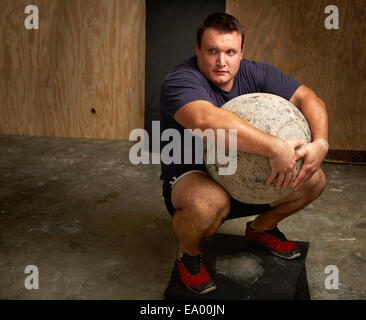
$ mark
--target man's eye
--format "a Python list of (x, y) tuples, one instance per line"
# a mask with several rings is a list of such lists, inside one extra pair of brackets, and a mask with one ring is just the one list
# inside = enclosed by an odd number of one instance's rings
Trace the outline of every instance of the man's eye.
[(216, 50), (214, 49), (209, 49), (209, 53), (211, 54), (215, 54), (216, 52)]
[(230, 55), (233, 55), (235, 52), (233, 50), (229, 50), (227, 53)]

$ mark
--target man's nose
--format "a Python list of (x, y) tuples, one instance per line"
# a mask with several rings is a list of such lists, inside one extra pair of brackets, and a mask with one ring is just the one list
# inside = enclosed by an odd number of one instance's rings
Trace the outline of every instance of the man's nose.
[(224, 67), (226, 62), (225, 60), (225, 56), (224, 53), (220, 53), (217, 58), (217, 65), (221, 67)]

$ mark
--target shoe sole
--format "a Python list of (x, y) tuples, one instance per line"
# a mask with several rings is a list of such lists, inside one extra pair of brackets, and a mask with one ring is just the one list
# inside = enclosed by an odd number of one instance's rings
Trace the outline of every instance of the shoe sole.
[(201, 292), (196, 291), (191, 288), (187, 286), (185, 286), (187, 289), (196, 294), (203, 295), (213, 291), (217, 289), (217, 288), (216, 284), (215, 286), (210, 287), (206, 289)]
[(301, 256), (301, 253), (299, 252), (294, 254), (293, 256), (289, 257), (283, 256), (275, 251), (271, 251), (271, 250), (265, 247), (262, 247), (265, 249), (270, 253), (273, 255), (286, 260), (292, 260), (297, 258)]
[(253, 241), (250, 240), (246, 237), (245, 237), (246, 239), (252, 243), (252, 244), (257, 246), (265, 250), (273, 255), (282, 259), (289, 260), (293, 260), (301, 256), (301, 252), (295, 253), (293, 256), (289, 257), (283, 256), (277, 252), (271, 250), (264, 245), (260, 243)]

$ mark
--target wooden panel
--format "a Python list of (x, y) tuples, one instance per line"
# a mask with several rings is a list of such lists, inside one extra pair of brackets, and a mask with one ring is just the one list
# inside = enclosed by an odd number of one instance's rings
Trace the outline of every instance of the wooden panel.
[(354, 164), (359, 164), (366, 165), (366, 151), (341, 150), (329, 150), (325, 159), (325, 162), (343, 163)]
[[(131, 129), (144, 126), (145, 33), (145, 0), (52, 0), (25, 1), (1, 0), (0, 5), (0, 45), (0, 67), (1, 71), (0, 82), (0, 133), (9, 134), (96, 138), (128, 138)], [(25, 15), (24, 10), (27, 4), (37, 5), (39, 10), (39, 30), (26, 30), (24, 26)]]
[[(366, 78), (366, 6), (364, 0), (335, 0), (330, 2), (326, 0), (227, 0), (226, 11), (235, 16), (241, 21), (246, 30), (245, 58), (269, 63), (311, 88), (325, 101), (329, 115), (330, 134), (329, 139), (331, 149), (348, 150), (366, 150), (366, 92), (365, 88)], [(323, 24), (327, 16), (324, 12), (325, 7), (331, 3), (339, 8), (339, 30), (327, 30)]]

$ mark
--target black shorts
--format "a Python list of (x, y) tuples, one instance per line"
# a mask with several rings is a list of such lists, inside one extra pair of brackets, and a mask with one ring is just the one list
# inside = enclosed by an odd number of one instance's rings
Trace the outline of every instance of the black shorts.
[[(249, 204), (241, 202), (231, 197), (231, 209), (226, 219), (227, 220), (243, 217), (257, 215), (273, 209), (269, 204)], [(192, 170), (182, 173), (178, 176), (174, 176), (171, 180), (167, 180), (163, 182), (163, 192), (162, 194), (164, 199), (165, 205), (172, 218), (176, 210), (172, 203), (171, 196), (171, 192), (174, 185), (177, 181), (187, 174), (191, 172), (203, 172), (207, 174), (206, 170)]]

